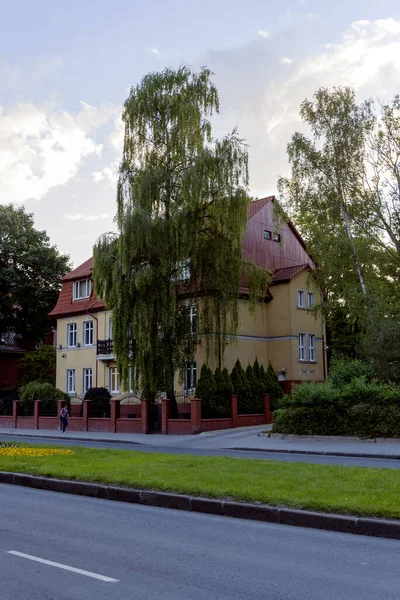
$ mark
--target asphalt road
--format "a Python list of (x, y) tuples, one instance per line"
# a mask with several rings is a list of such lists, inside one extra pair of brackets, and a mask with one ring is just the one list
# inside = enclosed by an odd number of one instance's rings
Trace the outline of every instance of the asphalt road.
[(158, 452), (172, 454), (187, 454), (201, 456), (225, 456), (237, 458), (249, 458), (263, 460), (274, 460), (288, 462), (299, 462), (316, 464), (335, 465), (381, 468), (400, 469), (400, 460), (390, 459), (379, 459), (371, 457), (365, 458), (297, 454), (273, 453), (254, 451), (248, 451), (229, 449), (178, 447), (163, 446), (157, 445), (131, 444), (91, 441), (82, 441), (63, 439), (51, 439), (38, 437), (8, 436), (1, 433), (0, 441), (19, 442), (29, 444), (44, 444), (66, 446), (77, 446), (91, 448), (110, 448), (118, 450), (125, 450), (147, 452)]
[[(223, 600), (398, 600), (400, 596), (400, 542), (212, 516), (106, 501), (4, 485), (0, 485), (0, 568), (1, 572), (0, 595), (1, 600)], [(66, 571), (59, 567), (79, 569), (87, 573)], [(57, 566), (35, 561), (44, 560), (54, 562)], [(93, 576), (113, 579), (118, 581), (104, 581)]]

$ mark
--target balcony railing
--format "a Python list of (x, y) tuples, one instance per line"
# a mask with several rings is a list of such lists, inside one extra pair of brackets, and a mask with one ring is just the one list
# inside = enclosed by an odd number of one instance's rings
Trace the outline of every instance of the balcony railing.
[[(109, 339), (105, 340), (97, 340), (97, 355), (99, 356), (104, 355), (109, 356), (115, 354), (113, 340)], [(132, 352), (135, 350), (135, 341), (130, 339), (129, 344), (129, 351)]]
[(113, 355), (114, 353), (114, 347), (113, 340), (109, 339), (107, 340), (98, 340), (97, 343), (97, 355)]

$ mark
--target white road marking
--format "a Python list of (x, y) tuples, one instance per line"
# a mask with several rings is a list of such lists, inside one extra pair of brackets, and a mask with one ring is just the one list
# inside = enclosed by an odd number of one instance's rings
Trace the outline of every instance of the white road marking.
[(80, 569), (59, 563), (51, 561), (16, 551), (7, 551), (7, 553), (24, 558), (37, 562), (69, 571), (97, 579), (107, 582), (118, 582), (119, 580), (101, 575)]

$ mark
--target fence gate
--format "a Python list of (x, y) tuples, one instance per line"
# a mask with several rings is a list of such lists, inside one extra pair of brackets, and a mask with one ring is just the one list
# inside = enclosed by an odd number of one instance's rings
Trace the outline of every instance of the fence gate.
[(162, 424), (161, 411), (162, 408), (161, 399), (156, 399), (155, 402), (151, 402), (149, 408), (149, 433), (161, 433)]

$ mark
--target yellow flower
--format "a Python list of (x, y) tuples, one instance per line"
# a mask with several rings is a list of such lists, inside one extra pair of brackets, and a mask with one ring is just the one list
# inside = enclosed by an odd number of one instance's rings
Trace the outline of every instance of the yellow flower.
[(60, 455), (68, 455), (73, 454), (73, 450), (49, 449), (44, 448), (22, 447), (11, 447), (1, 448), (0, 446), (0, 456), (28, 456), (30, 457)]

